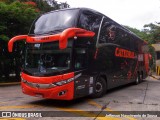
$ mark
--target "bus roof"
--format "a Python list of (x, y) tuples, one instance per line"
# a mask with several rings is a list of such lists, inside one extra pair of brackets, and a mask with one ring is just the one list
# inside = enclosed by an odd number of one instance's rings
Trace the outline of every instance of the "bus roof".
[(67, 8), (55, 10), (42, 14), (42, 15), (47, 14), (54, 12), (61, 11), (70, 10), (79, 9), (79, 11), (88, 11), (92, 12), (96, 14), (100, 14), (99, 15), (107, 17), (109, 19), (119, 26), (125, 31), (131, 34), (135, 37), (140, 41), (145, 43), (141, 38), (136, 35), (136, 34), (129, 30), (125, 27), (122, 25), (121, 25), (115, 21), (104, 14), (92, 9), (83, 7), (79, 7), (77, 8)]

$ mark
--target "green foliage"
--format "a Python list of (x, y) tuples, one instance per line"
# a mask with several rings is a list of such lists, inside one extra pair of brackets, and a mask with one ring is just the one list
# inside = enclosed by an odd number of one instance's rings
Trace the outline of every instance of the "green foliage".
[(0, 39), (5, 40), (9, 40), (11, 37), (22, 34), (27, 34), (34, 19), (41, 13), (47, 12), (52, 10), (59, 9), (61, 8), (61, 4), (63, 4), (63, 7), (68, 7), (70, 6), (66, 3), (62, 3), (58, 4), (58, 2), (54, 0), (46, 0), (48, 1), (40, 0), (4, 0), (0, 0), (0, 19), (1, 17), (0, 24)]
[[(17, 53), (9, 54), (7, 48), (7, 41), (14, 36), (22, 34), (27, 34), (29, 30), (30, 26), (32, 22), (38, 14), (36, 6), (34, 6), (30, 4), (26, 4), (25, 2), (21, 2), (14, 0), (5, 0), (2, 2), (1, 0), (0, 5), (0, 49), (1, 47), (0, 52), (0, 77), (3, 75), (5, 75), (7, 79), (8, 77), (8, 76), (11, 71), (11, 68), (14, 72), (15, 70), (16, 75), (19, 76), (19, 71), (21, 71), (17, 68), (20, 68), (20, 60), (19, 60), (21, 56), (20, 55), (17, 51)], [(13, 63), (13, 66), (11, 66), (11, 63)], [(13, 61), (15, 62), (10, 62)]]
[(125, 27), (134, 33), (143, 40), (147, 41), (148, 43), (150, 39), (150, 37), (145, 31), (141, 31), (135, 28), (129, 27), (130, 26), (125, 26)]
[(156, 43), (160, 42), (160, 23), (155, 24), (151, 23), (150, 24), (144, 25), (144, 29), (145, 27), (144, 31), (149, 34), (152, 41), (152, 43)]
[(10, 40), (8, 39), (10, 38), (5, 35), (0, 35), (0, 40), (6, 41)]
[(141, 30), (141, 31), (135, 28), (132, 28), (128, 26), (125, 26), (125, 27), (134, 33), (142, 39), (148, 42), (148, 44), (153, 44), (159, 41), (160, 41), (160, 27), (158, 25), (152, 24), (147, 24), (149, 25), (145, 25), (143, 30)]
[(64, 4), (63, 2), (61, 3), (56, 2), (58, 1), (52, 0), (19, 0), (22, 2), (32, 2), (36, 3), (36, 6), (41, 13), (49, 12), (50, 11), (59, 9), (64, 8), (68, 8), (69, 6), (66, 1)]
[[(14, 3), (8, 4), (4, 2), (0, 2), (0, 19), (1, 17), (0, 24), (0, 35), (4, 35), (9, 38), (10, 38), (16, 35), (23, 34), (27, 34), (30, 26), (32, 22), (39, 13), (37, 12), (35, 7), (27, 4), (16, 1)], [(1, 36), (0, 38), (2, 38)]]
[[(16, 42), (14, 45), (14, 52), (11, 54), (9, 54), (7, 48), (7, 44), (8, 40), (14, 36), (28, 33), (31, 25), (33, 21), (36, 17), (42, 13), (47, 12), (51, 10), (60, 9), (61, 6), (54, 0), (48, 0), (50, 1), (50, 5), (48, 4), (49, 2), (48, 1), (40, 0), (0, 0), (0, 79), (2, 75), (5, 75), (7, 79), (8, 77), (10, 72), (15, 72), (17, 77), (19, 78), (20, 68), (22, 64), (22, 58), (23, 48), (24, 44), (20, 42)], [(65, 3), (63, 8), (70, 6), (66, 3)]]
[(66, 3), (68, 2), (62, 3), (58, 3), (57, 1), (53, 0), (44, 0), (46, 1), (40, 0), (31, 0), (36, 3), (38, 8), (41, 12), (42, 13), (50, 11), (59, 9), (63, 8), (67, 8), (70, 6)]
[[(52, 10), (52, 8), (46, 1), (40, 0), (31, 0), (36, 3), (37, 7), (40, 11), (42, 13), (47, 12)], [(57, 9), (58, 9), (58, 8), (57, 7)]]

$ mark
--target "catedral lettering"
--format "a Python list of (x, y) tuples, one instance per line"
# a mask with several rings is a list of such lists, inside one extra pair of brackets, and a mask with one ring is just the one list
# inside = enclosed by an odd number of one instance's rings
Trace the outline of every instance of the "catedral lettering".
[[(107, 90), (115, 87), (133, 82), (137, 84), (143, 79), (141, 76), (145, 77), (147, 76), (148, 64), (145, 60), (148, 54), (141, 51), (138, 48), (142, 47), (146, 43), (138, 37), (125, 28), (106, 16), (94, 10), (86, 8), (72, 8), (68, 9), (63, 9), (49, 12), (42, 15), (34, 21), (32, 25), (28, 35), (22, 35), (16, 36), (11, 39), (8, 44), (8, 51), (12, 53), (14, 44), (17, 41), (24, 40), (26, 44), (25, 43), (23, 54), (24, 61), (21, 74), (21, 85), (23, 93), (32, 96), (41, 97), (49, 99), (70, 100), (90, 95), (94, 97), (101, 97), (105, 94)], [(136, 58), (139, 54), (145, 58), (140, 61)], [(129, 59), (134, 57), (136, 59)], [(139, 63), (141, 62), (146, 64)]]
[(123, 49), (119, 48), (116, 48), (115, 52), (115, 56), (119, 57), (130, 58), (135, 58), (135, 53), (128, 50)]

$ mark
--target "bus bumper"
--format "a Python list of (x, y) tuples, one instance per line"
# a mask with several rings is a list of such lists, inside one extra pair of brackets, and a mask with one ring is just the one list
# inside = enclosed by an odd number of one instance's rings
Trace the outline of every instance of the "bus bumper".
[(23, 93), (31, 96), (41, 97), (44, 98), (51, 99), (66, 100), (72, 100), (74, 95), (74, 81), (73, 81), (69, 83), (61, 86), (57, 86), (53, 88), (47, 89), (43, 89), (33, 88), (29, 86), (22, 82), (21, 81), (22, 91)]

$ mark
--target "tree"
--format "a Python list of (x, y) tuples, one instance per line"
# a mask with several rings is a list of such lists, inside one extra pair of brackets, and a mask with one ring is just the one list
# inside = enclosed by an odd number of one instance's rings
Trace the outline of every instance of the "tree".
[[(29, 28), (32, 22), (39, 13), (37, 10), (36, 6), (32, 4), (28, 4), (23, 2), (19, 2), (19, 1), (12, 2), (8, 0), (9, 1), (0, 2), (0, 42), (1, 46), (0, 55), (0, 71), (1, 71), (0, 75), (2, 76), (4, 74), (8, 79), (9, 73), (10, 71), (11, 73), (11, 69), (15, 71), (17, 77), (19, 77), (20, 67), (20, 58), (21, 58), (20, 54), (20, 50), (17, 50), (17, 52), (12, 54), (9, 54), (7, 48), (7, 41), (11, 38), (16, 35), (23, 34), (27, 34), (29, 30)], [(17, 46), (17, 43), (16, 44)]]
[(143, 40), (144, 40), (149, 44), (153, 44), (154, 42), (153, 37), (152, 39), (152, 34), (149, 34), (148, 31), (144, 30), (146, 29), (141, 30), (141, 31), (135, 28), (129, 27), (130, 26), (125, 26), (125, 27), (134, 33)]
[(58, 3), (56, 0), (20, 0), (23, 2), (32, 2), (36, 3), (37, 7), (40, 11), (42, 13), (48, 12), (54, 10), (65, 8), (68, 8), (69, 6), (67, 3), (67, 2)]
[(0, 19), (1, 17), (0, 24), (0, 39), (5, 40), (12, 37), (16, 35), (23, 34), (27, 34), (30, 26), (32, 22), (39, 13), (38, 12), (36, 7), (28, 4), (22, 3), (17, 1), (10, 4), (8, 4), (4, 2), (0, 2)]
[[(15, 74), (16, 72), (17, 77), (19, 77), (20, 68), (21, 66), (22, 56), (21, 52), (23, 47), (23, 43), (16, 42), (14, 45), (15, 51), (13, 54), (9, 54), (7, 50), (7, 41), (14, 36), (24, 34), (28, 34), (28, 32), (33, 21), (36, 17), (42, 13), (47, 12), (53, 10), (60, 9), (60, 5), (63, 3), (60, 4), (56, 1), (54, 0), (45, 0), (47, 1), (41, 0), (0, 0), (0, 72), (0, 76), (7, 73), (8, 74), (4, 76), (8, 76), (10, 69), (11, 71), (11, 66), (15, 67), (14, 68)], [(64, 7), (68, 7), (69, 5), (66, 3), (64, 3)], [(10, 66), (9, 67), (10, 62), (12, 65)], [(50, 5), (49, 2), (49, 1), (50, 1)]]
[(57, 9), (69, 8), (71, 6), (66, 2), (62, 2), (58, 3), (57, 1), (53, 0), (46, 0), (46, 1), (52, 8), (52, 9), (56, 10)]
[(69, 7), (69, 6), (66, 2), (64, 3), (58, 3), (57, 1), (53, 0), (15, 0), (0, 0), (0, 19), (1, 17), (0, 24), (0, 39), (3, 40), (8, 40), (12, 37), (21, 34), (27, 34), (31, 25), (33, 20), (41, 13), (47, 12), (49, 11), (67, 7)]
[(148, 34), (150, 35), (150, 39), (152, 40), (152, 43), (159, 43), (160, 41), (160, 23), (155, 24), (152, 23), (144, 25), (144, 29), (145, 27), (144, 31)]

